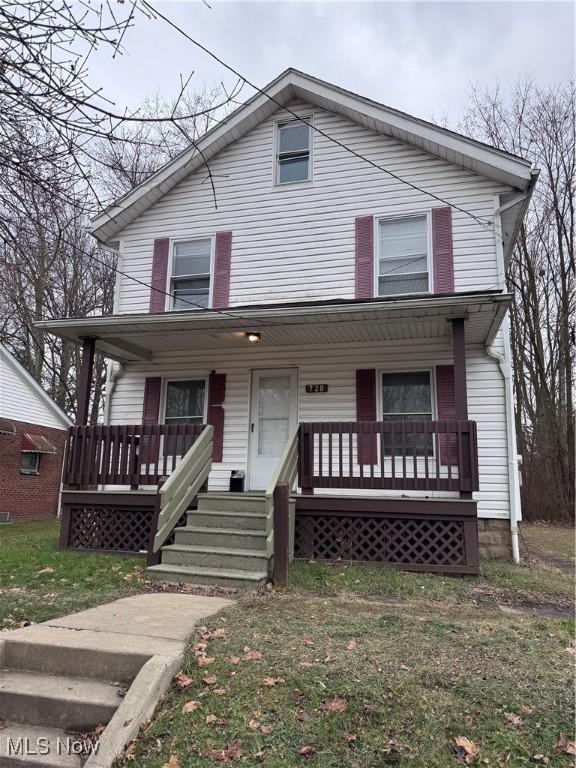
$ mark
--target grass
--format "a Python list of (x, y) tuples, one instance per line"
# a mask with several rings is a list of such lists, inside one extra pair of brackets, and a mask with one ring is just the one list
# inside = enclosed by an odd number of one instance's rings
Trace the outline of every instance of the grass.
[[(185, 669), (191, 683), (185, 691), (171, 689), (152, 723), (139, 738), (125, 766), (207, 768), (223, 763), (274, 768), (309, 765), (319, 768), (383, 768), (388, 765), (435, 768), (457, 765), (453, 746), (455, 737), (466, 736), (480, 749), (476, 764), (492, 766), (570, 765), (570, 757), (554, 750), (561, 733), (571, 734), (573, 721), (572, 656), (567, 650), (572, 639), (570, 621), (507, 616), (496, 611), (465, 605), (455, 611), (452, 604), (407, 602), (402, 608), (363, 600), (355, 596), (321, 597), (294, 592), (247, 599), (210, 622), (212, 629), (225, 628), (225, 639), (211, 639), (199, 649), (213, 662), (199, 667), (194, 649), (199, 636), (190, 644)], [(246, 648), (261, 651), (262, 660), (247, 660)], [(200, 706), (188, 714), (181, 710), (189, 700)]]
[[(319, 768), (384, 768), (390, 764), (410, 768), (448, 768), (457, 763), (453, 739), (464, 736), (480, 749), (474, 765), (516, 767), (536, 765), (568, 768), (573, 758), (556, 747), (562, 734), (573, 733), (573, 621), (563, 618), (545, 618), (500, 612), (497, 603), (553, 609), (566, 616), (575, 590), (571, 574), (539, 567), (519, 567), (507, 562), (485, 562), (480, 578), (458, 578), (366, 567), (300, 563), (292, 565), (288, 590), (241, 598), (237, 605), (211, 620), (210, 628), (224, 628), (224, 638), (202, 638), (203, 629), (190, 642), (184, 666), (190, 682), (185, 691), (173, 686), (164, 698), (151, 724), (142, 732), (125, 763), (143, 768), (213, 768), (220, 764), (275, 768), (310, 765)], [(25, 621), (41, 621), (146, 589), (140, 559), (57, 551), (57, 523), (0, 526), (0, 626), (7, 629)], [(181, 710), (190, 700), (199, 703), (188, 714)]]
[(57, 550), (58, 530), (57, 520), (44, 523), (31, 523), (0, 526), (0, 629), (10, 629), (24, 622), (37, 622), (76, 611), (134, 593), (140, 589), (140, 580), (143, 564), (140, 559), (106, 555), (65, 552)]
[(576, 540), (574, 528), (569, 528), (560, 526), (530, 523), (522, 523), (521, 532), (524, 540), (529, 551), (536, 554), (543, 553), (554, 556), (558, 556), (567, 558), (573, 562), (576, 558)]
[(483, 561), (480, 577), (454, 577), (405, 572), (375, 567), (331, 565), (324, 563), (295, 563), (291, 566), (289, 590), (296, 591), (335, 593), (346, 592), (405, 599), (424, 598), (434, 601), (462, 602), (486, 599), (507, 602), (512, 598), (536, 602), (556, 598), (560, 600), (572, 600), (574, 593), (574, 579), (568, 574), (515, 565), (510, 561)]

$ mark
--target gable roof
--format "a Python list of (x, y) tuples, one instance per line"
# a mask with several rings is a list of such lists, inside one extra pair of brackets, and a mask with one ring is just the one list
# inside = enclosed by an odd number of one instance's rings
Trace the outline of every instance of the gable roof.
[(18, 379), (28, 385), (32, 392), (42, 404), (46, 406), (56, 420), (59, 421), (65, 430), (74, 423), (59, 406), (55, 403), (34, 378), (17, 360), (1, 342), (0, 344), (0, 378), (1, 376), (1, 369), (5, 365), (11, 369)]
[(530, 162), (511, 154), (374, 101), (290, 67), (256, 94), (211, 129), (193, 146), (186, 149), (143, 182), (100, 213), (92, 221), (91, 232), (101, 242), (106, 243), (187, 176), (282, 107), (294, 100), (300, 100), (341, 115), (368, 128), (418, 148), (428, 153), (523, 192), (529, 189), (532, 175)]

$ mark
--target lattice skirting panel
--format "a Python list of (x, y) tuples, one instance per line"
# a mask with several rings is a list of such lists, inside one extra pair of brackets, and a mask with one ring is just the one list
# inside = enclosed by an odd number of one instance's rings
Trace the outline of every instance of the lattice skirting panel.
[(148, 549), (154, 512), (153, 508), (136, 508), (130, 509), (88, 505), (83, 507), (74, 506), (69, 509), (69, 523), (67, 547), (72, 549), (129, 552), (137, 553)]
[(337, 515), (329, 513), (296, 514), (295, 526), (294, 557), (299, 559), (378, 563), (403, 568), (449, 572), (477, 572), (478, 546), (477, 541), (476, 520), (441, 519), (374, 516), (369, 514)]

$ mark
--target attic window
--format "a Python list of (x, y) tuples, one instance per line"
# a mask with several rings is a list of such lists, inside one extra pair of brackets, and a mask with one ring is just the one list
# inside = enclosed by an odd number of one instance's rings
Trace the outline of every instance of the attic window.
[(311, 180), (311, 130), (309, 117), (277, 123), (276, 154), (276, 184), (284, 184)]

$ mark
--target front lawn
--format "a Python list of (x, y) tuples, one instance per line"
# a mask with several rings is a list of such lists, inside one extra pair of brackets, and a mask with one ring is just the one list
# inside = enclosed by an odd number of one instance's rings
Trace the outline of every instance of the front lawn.
[(8, 525), (0, 525), (0, 629), (10, 629), (18, 626), (23, 622), (39, 622), (139, 592), (143, 563), (141, 558), (58, 551), (57, 546), (59, 525), (57, 521)]
[[(252, 597), (210, 621), (211, 632), (199, 631), (190, 644), (180, 690), (176, 685), (166, 697), (152, 724), (142, 734), (124, 764), (148, 768), (212, 768), (219, 764), (278, 767), (311, 765), (320, 768), (382, 768), (390, 764), (420, 768), (448, 768), (478, 749), (475, 766), (569, 766), (572, 760), (561, 745), (573, 728), (571, 621), (507, 616), (501, 612), (472, 606), (409, 601), (401, 607), (368, 601), (354, 596), (318, 597), (301, 592)], [(468, 739), (458, 753), (454, 750), (457, 738)]]

